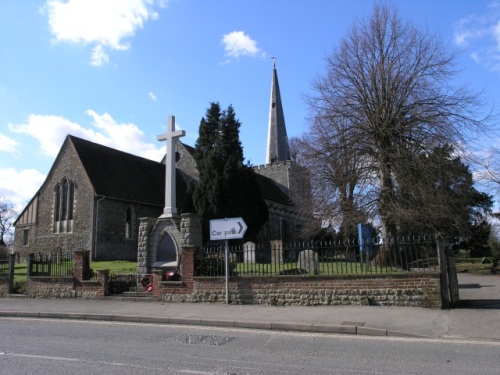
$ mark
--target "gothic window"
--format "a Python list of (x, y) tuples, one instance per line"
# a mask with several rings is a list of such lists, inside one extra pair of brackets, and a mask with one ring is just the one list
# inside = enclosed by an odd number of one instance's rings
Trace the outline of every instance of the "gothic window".
[(72, 232), (73, 226), (74, 203), (75, 183), (65, 178), (55, 187), (54, 198), (54, 233), (61, 233)]
[(128, 207), (126, 211), (125, 218), (125, 238), (128, 239), (133, 239), (133, 230), (134, 226), (133, 225), (135, 221), (134, 218), (135, 218), (134, 211), (132, 207)]

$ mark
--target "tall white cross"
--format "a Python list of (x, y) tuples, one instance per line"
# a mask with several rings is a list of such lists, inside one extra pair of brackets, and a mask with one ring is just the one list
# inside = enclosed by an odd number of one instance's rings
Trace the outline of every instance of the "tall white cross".
[(176, 195), (176, 184), (175, 147), (177, 138), (185, 136), (185, 131), (181, 130), (175, 131), (175, 116), (169, 116), (168, 118), (167, 133), (156, 136), (158, 141), (167, 141), (166, 163), (165, 184), (165, 205), (163, 213), (160, 217), (172, 217), (177, 216)]

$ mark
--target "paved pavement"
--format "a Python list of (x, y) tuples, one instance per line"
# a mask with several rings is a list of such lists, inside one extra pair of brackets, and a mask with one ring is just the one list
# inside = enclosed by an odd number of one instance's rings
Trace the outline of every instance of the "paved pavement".
[(182, 324), (277, 330), (355, 334), (364, 335), (437, 338), (447, 339), (500, 340), (500, 275), (482, 276), (466, 274), (459, 274), (460, 296), (462, 307), (449, 310), (441, 310), (405, 307), (359, 306), (288, 306), (282, 307), (258, 305), (232, 305), (199, 303), (195, 304), (101, 300), (0, 298), (0, 317), (25, 317), (100, 320), (170, 324)]

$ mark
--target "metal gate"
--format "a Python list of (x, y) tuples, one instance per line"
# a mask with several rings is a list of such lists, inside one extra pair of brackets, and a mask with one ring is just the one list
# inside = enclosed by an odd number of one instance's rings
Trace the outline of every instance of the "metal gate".
[(449, 309), (457, 306), (459, 302), (459, 298), (458, 279), (456, 270), (455, 259), (451, 253), (450, 248), (446, 242), (441, 238), (437, 239), (438, 256), (440, 268), (441, 293), (442, 297), (442, 308)]

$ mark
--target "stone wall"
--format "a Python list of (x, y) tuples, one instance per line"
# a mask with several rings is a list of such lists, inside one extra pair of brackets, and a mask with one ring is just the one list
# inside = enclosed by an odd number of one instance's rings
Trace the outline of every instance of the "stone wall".
[(199, 171), (198, 173), (196, 162), (189, 149), (187, 149), (191, 147), (185, 145), (180, 142), (177, 142), (176, 147), (176, 153), (178, 154), (177, 161), (176, 165), (178, 169), (188, 177), (188, 179), (194, 182), (199, 180)]
[[(139, 233), (140, 218), (145, 217), (156, 217), (161, 214), (162, 208), (158, 207), (133, 204), (126, 202), (107, 198), (99, 200), (99, 213), (97, 217), (97, 227), (94, 251), (93, 256), (93, 260), (128, 260), (133, 261), (137, 259), (137, 253)], [(129, 238), (126, 237), (126, 213), (129, 208), (133, 211), (133, 223)]]
[[(233, 304), (297, 305), (313, 306), (318, 305), (364, 305), (405, 306), (435, 308), (442, 308), (439, 273), (428, 273), (416, 275), (368, 276), (332, 277), (309, 277), (305, 278), (289, 276), (280, 276), (269, 278), (250, 277), (238, 278), (233, 278), (230, 283), (230, 299)], [(189, 302), (225, 302), (225, 279), (195, 278), (193, 292)]]
[[(64, 147), (58, 156), (46, 180), (38, 193), (38, 198), (34, 203), (38, 205), (36, 223), (17, 225), (15, 235), (14, 250), (24, 257), (31, 253), (44, 253), (53, 251), (58, 248), (64, 251), (70, 251), (80, 248), (91, 248), (92, 244), (93, 207), (94, 195), (82, 166), (77, 157), (72, 147)], [(75, 183), (73, 231), (66, 233), (54, 233), (54, 197), (56, 185), (61, 182), (65, 178)], [(29, 232), (28, 245), (23, 245), (23, 232), (26, 228)]]
[[(137, 260), (137, 246), (139, 227), (139, 217), (156, 217), (161, 214), (163, 207), (159, 207), (141, 204), (137, 204), (95, 195), (94, 190), (70, 142), (64, 145), (54, 163), (49, 175), (37, 194), (28, 206), (27, 211), (37, 213), (30, 216), (29, 220), (21, 220), (16, 226), (15, 232), (14, 249), (22, 257), (26, 257), (31, 253), (49, 253), (59, 249), (63, 251), (72, 251), (76, 249), (92, 249), (92, 259), (97, 260)], [(75, 187), (74, 197), (72, 230), (67, 232), (55, 233), (54, 228), (55, 188), (65, 178), (74, 183)], [(126, 213), (128, 208), (132, 208), (133, 216), (131, 235), (127, 238), (125, 233)], [(26, 229), (28, 234), (28, 245), (23, 244), (23, 233)], [(94, 236), (94, 227), (97, 228)]]
[(276, 182), (276, 183), (280, 188), (286, 195), (290, 196), (290, 169), (292, 168), (293, 162), (289, 161), (281, 161), (279, 162), (270, 164), (255, 166), (253, 168), (254, 172), (269, 178)]

